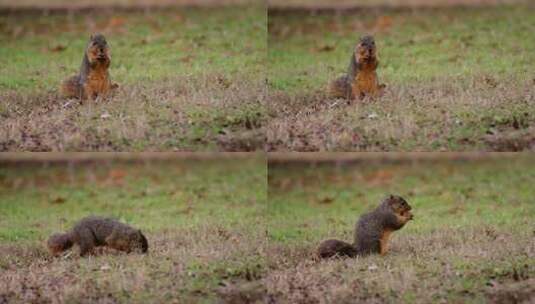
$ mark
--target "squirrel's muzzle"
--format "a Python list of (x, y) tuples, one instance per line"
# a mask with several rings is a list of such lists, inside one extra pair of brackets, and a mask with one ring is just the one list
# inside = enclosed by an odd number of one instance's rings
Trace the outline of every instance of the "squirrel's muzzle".
[(96, 59), (100, 62), (104, 63), (108, 61), (109, 61), (109, 59), (107, 55), (103, 54), (98, 56), (97, 57)]

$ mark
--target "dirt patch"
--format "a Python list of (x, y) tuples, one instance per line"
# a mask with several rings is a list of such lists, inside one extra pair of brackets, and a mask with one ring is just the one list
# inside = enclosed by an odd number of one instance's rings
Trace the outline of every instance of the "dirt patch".
[(254, 281), (252, 282), (246, 282), (229, 284), (222, 287), (218, 290), (218, 294), (223, 298), (225, 303), (234, 304), (262, 303), (266, 303), (267, 299), (267, 291), (264, 285), (261, 281)]
[(535, 303), (535, 278), (530, 279), (524, 280), (517, 282), (501, 284), (497, 283), (492, 283), (493, 286), (488, 288), (488, 297), (490, 302), (499, 304), (512, 303)]
[(535, 127), (531, 127), (527, 129), (519, 130), (516, 128), (511, 128), (511, 130), (506, 130), (494, 135), (489, 135), (485, 137), (486, 143), (495, 151), (505, 152), (508, 151), (524, 151), (528, 150), (532, 151), (535, 150)]

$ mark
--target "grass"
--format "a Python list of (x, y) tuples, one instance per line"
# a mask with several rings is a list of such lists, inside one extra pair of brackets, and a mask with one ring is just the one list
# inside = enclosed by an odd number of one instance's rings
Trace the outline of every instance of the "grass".
[[(530, 110), (534, 102), (532, 94), (535, 56), (529, 51), (535, 47), (535, 41), (526, 34), (535, 27), (535, 19), (525, 5), (461, 9), (456, 7), (437, 9), (379, 9), (359, 10), (344, 14), (325, 13), (314, 15), (298, 10), (291, 13), (280, 11), (269, 16), (268, 57), (270, 64), (268, 70), (270, 94), (268, 106), (269, 124), (267, 128), (269, 150), (327, 151), (372, 150), (390, 151), (441, 150), (455, 151), (472, 150), (528, 150), (533, 148), (534, 137), (530, 136), (535, 119)], [(380, 63), (378, 73), (381, 81), (388, 85), (387, 95), (377, 101), (348, 105), (341, 101), (331, 99), (324, 93), (328, 82), (345, 72), (351, 51), (359, 36), (365, 33), (373, 33), (376, 38)], [(522, 125), (502, 124), (501, 119), (511, 122), (521, 119)]]
[[(263, 148), (261, 132), (264, 122), (264, 73), (266, 42), (266, 12), (260, 4), (216, 8), (180, 8), (144, 10), (97, 9), (86, 11), (61, 11), (52, 14), (18, 11), (0, 15), (0, 40), (4, 46), (0, 51), (0, 87), (1, 93), (0, 114), (6, 126), (0, 133), (0, 150), (53, 150), (58, 151), (103, 150), (118, 151), (161, 150), (255, 150)], [(111, 46), (112, 57), (111, 76), (121, 87), (117, 95), (107, 102), (87, 102), (83, 104), (65, 100), (58, 96), (57, 88), (63, 79), (77, 72), (89, 35), (94, 32), (104, 32)]]
[[(351, 303), (356, 301), (422, 303), (439, 302), (458, 303), (509, 302), (533, 299), (535, 271), (533, 237), (533, 220), (535, 216), (534, 191), (533, 156), (519, 156), (514, 158), (450, 161), (442, 160), (381, 162), (373, 160), (354, 164), (294, 165), (286, 166), (274, 164), (269, 166), (268, 202), (269, 250), (269, 272), (265, 280), (268, 291), (277, 303)], [(384, 257), (372, 256), (351, 259), (317, 260), (313, 252), (321, 240), (331, 237), (351, 242), (353, 227), (359, 215), (375, 207), (387, 193), (399, 194), (406, 198), (413, 208), (416, 219), (394, 234), (389, 254)]]
[[(253, 284), (265, 273), (265, 259), (262, 253), (266, 245), (264, 213), (266, 204), (266, 165), (260, 157), (252, 156), (245, 159), (190, 161), (134, 162), (102, 161), (84, 164), (58, 165), (4, 166), (0, 170), (0, 215), (0, 266), (2, 274), (0, 281), (0, 300), (10, 302), (153, 302), (214, 302), (218, 299), (234, 297), (237, 286)], [(44, 242), (51, 233), (65, 231), (80, 218), (92, 214), (112, 216), (141, 229), (150, 241), (148, 255), (124, 254), (110, 250), (81, 260), (75, 253), (59, 258), (53, 258), (47, 253)], [(262, 286), (252, 288), (249, 294), (256, 292)]]

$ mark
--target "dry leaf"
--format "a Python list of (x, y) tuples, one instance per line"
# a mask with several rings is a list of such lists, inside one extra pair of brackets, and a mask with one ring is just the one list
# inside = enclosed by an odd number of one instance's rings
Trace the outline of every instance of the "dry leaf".
[(51, 201), (52, 204), (62, 204), (66, 202), (66, 198), (62, 197), (57, 197), (52, 200)]
[(54, 52), (61, 52), (65, 50), (66, 50), (66, 46), (61, 44), (59, 44), (53, 47), (49, 48), (49, 51)]
[(318, 52), (329, 52), (335, 50), (335, 46), (333, 45), (325, 44), (320, 46), (315, 49)]

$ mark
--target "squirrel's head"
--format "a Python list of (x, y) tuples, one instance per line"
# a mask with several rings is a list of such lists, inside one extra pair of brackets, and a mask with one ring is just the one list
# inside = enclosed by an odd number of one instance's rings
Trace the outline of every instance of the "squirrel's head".
[(148, 249), (148, 242), (146, 238), (141, 231), (142, 230), (134, 230), (129, 236), (130, 243), (131, 245), (131, 249), (134, 251), (142, 253), (147, 253)]
[(109, 47), (105, 38), (102, 34), (95, 34), (91, 35), (86, 51), (86, 53), (89, 63), (93, 65), (100, 64), (104, 65), (109, 66), (111, 61), (111, 57)]
[(376, 56), (376, 49), (374, 37), (370, 35), (366, 35), (366, 36), (361, 37), (355, 49), (355, 57), (358, 62), (372, 61), (375, 60)]
[(387, 205), (390, 208), (397, 214), (403, 216), (408, 216), (411, 220), (413, 216), (411, 212), (412, 208), (405, 199), (404, 200), (401, 196), (393, 195), (389, 195), (384, 199), (383, 203)]
[(69, 235), (68, 234), (64, 234), (56, 233), (49, 237), (48, 241), (47, 242), (47, 246), (49, 250), (52, 255), (57, 256), (61, 253), (73, 246), (72, 240), (71, 240)]

